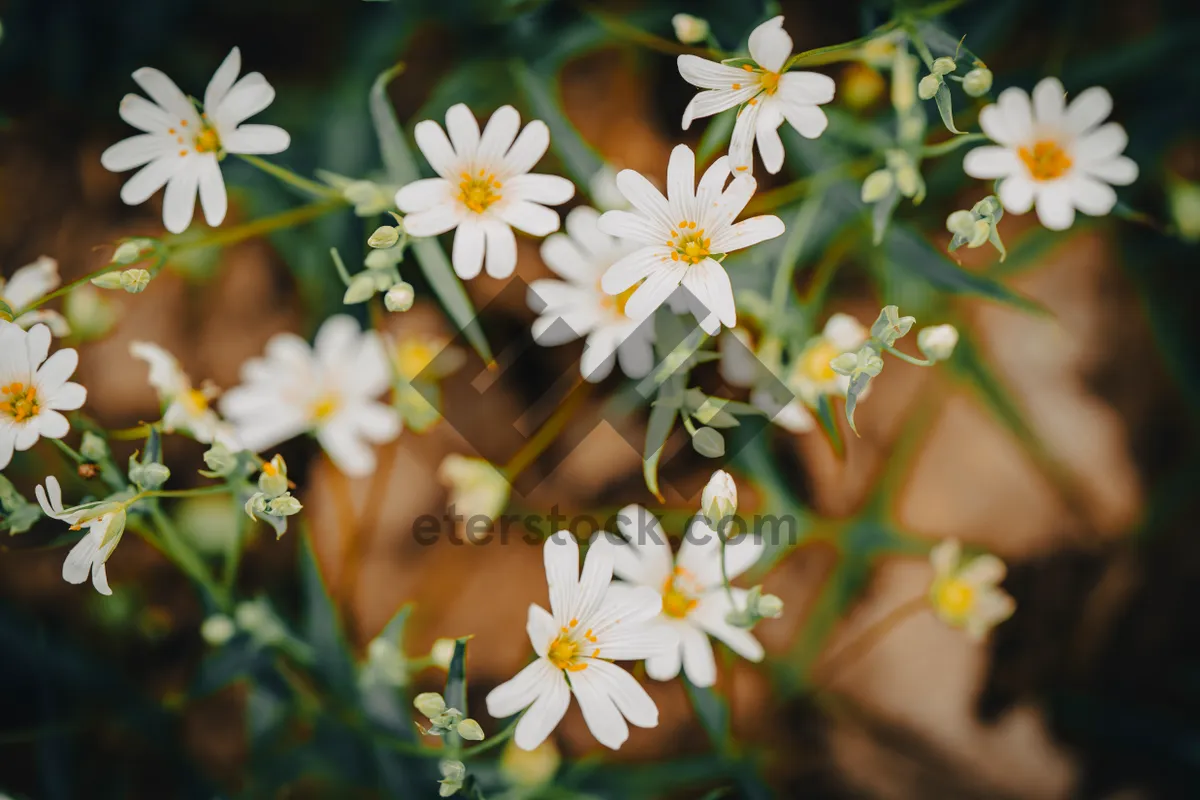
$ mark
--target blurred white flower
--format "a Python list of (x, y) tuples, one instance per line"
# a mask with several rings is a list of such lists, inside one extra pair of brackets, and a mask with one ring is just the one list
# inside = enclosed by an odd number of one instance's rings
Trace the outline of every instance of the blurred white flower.
[(45, 323), (54, 336), (61, 337), (69, 335), (71, 331), (66, 319), (57, 312), (46, 309), (37, 309), (21, 314), (21, 310), (58, 288), (61, 282), (56, 260), (42, 255), (34, 262), (18, 269), (6, 280), (0, 276), (0, 300), (7, 304), (13, 313), (19, 315), (12, 321), (21, 327), (27, 329), (38, 323)]
[(444, 458), (438, 470), (438, 478), (450, 490), (450, 505), (463, 517), (483, 517), (494, 521), (508, 504), (511, 488), (507, 478), (498, 469), (485, 459), (468, 457), (452, 453)]
[(710, 29), (708, 22), (702, 18), (684, 13), (677, 13), (672, 18), (671, 22), (677, 39), (683, 44), (696, 44), (702, 42), (708, 37)]
[(1138, 176), (1138, 164), (1122, 154), (1129, 139), (1124, 128), (1115, 122), (1101, 124), (1112, 110), (1112, 97), (1101, 87), (1088, 88), (1067, 105), (1065, 89), (1058, 78), (1041, 79), (1031, 97), (1019, 88), (1009, 88), (1000, 93), (996, 103), (985, 107), (978, 116), (982, 131), (999, 146), (983, 146), (969, 151), (964, 158), (964, 172), (976, 178), (1001, 180), (997, 192), (1006, 211), (1022, 215), (1036, 204), (1038, 219), (1048, 228), (1061, 231), (1072, 226), (1077, 210), (1096, 217), (1108, 214), (1118, 201), (1111, 185), (1130, 185)]
[(574, 194), (574, 184), (560, 176), (529, 173), (549, 146), (549, 130), (544, 122), (534, 119), (519, 134), (520, 116), (512, 106), (503, 106), (493, 113), (481, 135), (477, 120), (465, 104), (454, 105), (446, 113), (446, 131), (433, 120), (420, 121), (413, 130), (416, 143), (439, 177), (414, 181), (398, 190), (394, 202), (405, 213), (404, 230), (413, 237), (432, 237), (456, 228), (451, 258), (456, 274), (463, 279), (475, 278), (484, 267), (492, 278), (507, 278), (516, 267), (517, 251), (512, 227), (534, 236), (545, 236), (559, 228), (559, 215), (545, 206), (566, 203)]
[(642, 175), (634, 170), (622, 170), (617, 177), (618, 186), (635, 211), (609, 210), (599, 218), (600, 231), (638, 243), (638, 249), (614, 262), (601, 279), (602, 290), (615, 296), (636, 287), (624, 306), (627, 314), (636, 320), (646, 319), (681, 286), (689, 292), (688, 305), (705, 331), (714, 336), (723, 325), (736, 325), (736, 310), (730, 279), (719, 261), (724, 254), (782, 235), (785, 224), (774, 215), (762, 215), (734, 223), (753, 195), (757, 184), (751, 176), (737, 176), (730, 182), (729, 160), (723, 156), (711, 165), (696, 185), (695, 154), (683, 144), (674, 147), (667, 168), (667, 198)]
[(964, 628), (973, 639), (980, 640), (994, 627), (1011, 616), (1015, 610), (1015, 601), (998, 586), (1006, 574), (1005, 564), (998, 558), (989, 554), (978, 556), (965, 563), (961, 563), (961, 546), (957, 540), (948, 538), (931, 549), (930, 558), (935, 574), (930, 589), (930, 600), (937, 615), (950, 626)]
[(540, 279), (531, 283), (527, 299), (531, 308), (541, 315), (532, 326), (533, 337), (541, 346), (553, 346), (586, 336), (586, 345), (580, 361), (580, 374), (591, 383), (601, 381), (609, 375), (617, 362), (628, 377), (643, 378), (654, 365), (653, 343), (654, 329), (652, 324), (641, 324), (626, 314), (625, 305), (635, 289), (631, 287), (618, 295), (610, 295), (601, 288), (601, 278), (610, 266), (637, 247), (635, 243), (609, 236), (598, 228), (599, 212), (589, 207), (577, 207), (566, 216), (566, 233), (556, 233), (546, 239), (541, 248), (542, 258), (549, 268), (565, 280)]
[(802, 71), (784, 71), (792, 52), (793, 42), (783, 28), (783, 16), (778, 16), (759, 25), (749, 36), (749, 52), (754, 63), (737, 67), (715, 62), (693, 55), (679, 55), (678, 67), (683, 79), (703, 90), (694, 97), (684, 112), (682, 126), (686, 131), (695, 118), (710, 116), (742, 104), (732, 135), (729, 154), (735, 171), (750, 172), (752, 165), (752, 149), (756, 140), (763, 164), (770, 173), (779, 173), (784, 160), (784, 148), (777, 130), (785, 120), (801, 135), (811, 139), (819, 137), (829, 122), (819, 105), (833, 101), (835, 82), (824, 74)]
[(14, 323), (0, 320), (0, 471), (9, 465), (14, 451), (25, 451), (32, 447), (40, 437), (60, 439), (69, 432), (69, 422), (60, 412), (79, 409), (86, 400), (86, 388), (69, 380), (78, 363), (78, 352), (69, 348), (60, 349), (47, 359), (52, 335), (45, 324), (37, 324), (26, 331)]
[(245, 120), (269, 107), (276, 93), (261, 73), (250, 73), (238, 80), (241, 64), (239, 48), (234, 47), (211, 79), (204, 96), (203, 113), (162, 71), (147, 67), (136, 70), (132, 76), (153, 102), (134, 94), (125, 95), (120, 104), (120, 117), (144, 133), (122, 140), (103, 152), (100, 163), (109, 171), (120, 172), (142, 167), (121, 189), (121, 199), (128, 205), (140, 205), (166, 183), (163, 205), (164, 225), (172, 233), (181, 233), (191, 224), (197, 192), (209, 226), (221, 225), (227, 210), (227, 196), (219, 161), (226, 154), (276, 154), (288, 148), (291, 139), (286, 131), (274, 125), (243, 124)]
[(220, 442), (233, 451), (242, 449), (232, 425), (222, 420), (209, 404), (219, 392), (210, 384), (198, 389), (194, 388), (190, 378), (182, 369), (177, 359), (163, 348), (153, 343), (136, 341), (130, 344), (130, 354), (149, 364), (149, 382), (158, 394), (163, 410), (163, 428), (165, 432), (186, 431), (197, 441), (203, 443)]
[(49, 517), (68, 523), (73, 531), (86, 527), (88, 531), (68, 553), (62, 569), (63, 579), (72, 584), (81, 584), (91, 575), (94, 587), (100, 594), (111, 595), (112, 591), (108, 583), (105, 564), (119, 543), (125, 527), (126, 517), (124, 506), (116, 503), (97, 503), (81, 506), (69, 512), (64, 509), (60, 484), (54, 476), (48, 476), (44, 486), (38, 485), (35, 489), (36, 497), (44, 513)]
[[(677, 557), (673, 560), (670, 544), (656, 518), (647, 509), (631, 504), (618, 513), (617, 521), (626, 544), (617, 546), (614, 556), (614, 574), (632, 584), (660, 593), (662, 604), (658, 625), (664, 640), (677, 639), (677, 644), (668, 651), (646, 660), (647, 675), (662, 682), (676, 677), (682, 667), (689, 681), (700, 687), (712, 686), (716, 680), (716, 663), (708, 637), (717, 638), (747, 660), (758, 662), (763, 658), (763, 647), (749, 631), (730, 624), (726, 619), (730, 612), (746, 607), (747, 589), (732, 588), (733, 605), (724, 587), (721, 570), (721, 539), (701, 516), (693, 518)], [(761, 538), (744, 535), (731, 538), (726, 547), (726, 573), (732, 580), (751, 567), (761, 556), (763, 545)]]
[(629, 673), (611, 663), (615, 660), (640, 660), (656, 656), (666, 644), (650, 622), (661, 609), (661, 599), (654, 589), (612, 586), (614, 545), (602, 531), (593, 539), (580, 575), (578, 546), (569, 531), (558, 531), (544, 545), (544, 560), (553, 615), (536, 604), (530, 606), (526, 630), (538, 658), (512, 679), (492, 690), (485, 699), (490, 716), (505, 718), (527, 708), (515, 729), (514, 742), (524, 750), (533, 750), (545, 740), (563, 718), (574, 693), (590, 731), (602, 745), (617, 750), (628, 737), (627, 721), (645, 729), (658, 725), (658, 711), (652, 699)]
[(279, 333), (266, 344), (264, 357), (249, 360), (241, 367), (242, 384), (226, 392), (219, 402), (220, 411), (232, 423), (243, 447), (257, 452), (311, 431), (339, 469), (351, 476), (363, 476), (373, 472), (377, 460), (370, 445), (386, 443), (400, 434), (400, 418), (392, 408), (375, 400), (389, 388), (391, 373), (381, 341), (374, 331), (363, 332), (352, 317), (337, 314), (323, 322), (312, 346), (296, 334)]

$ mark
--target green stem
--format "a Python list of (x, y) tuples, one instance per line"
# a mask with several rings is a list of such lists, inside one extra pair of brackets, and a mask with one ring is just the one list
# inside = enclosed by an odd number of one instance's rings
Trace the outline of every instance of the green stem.
[(511, 723), (505, 728), (494, 736), (479, 744), (465, 749), (461, 753), (461, 758), (465, 760), (486, 752), (508, 741), (514, 734), (519, 718)]
[(330, 249), (330, 253), (334, 263), (337, 272), (340, 278), (347, 287), (351, 284), (352, 278), (347, 269), (336, 247)]
[(303, 177), (288, 169), (265, 160), (255, 155), (238, 154), (238, 158), (307, 194), (330, 199), (342, 199), (342, 195), (336, 189)]
[(902, 352), (890, 345), (884, 344), (884, 349), (891, 354), (913, 365), (925, 367), (933, 366), (936, 362), (932, 360), (922, 359), (918, 359)]
[[(157, 500), (148, 504), (151, 518), (158, 531), (164, 551), (191, 579), (209, 593), (216, 604), (221, 610), (226, 610), (230, 604), (229, 596), (212, 578), (206, 565), (183, 541), (173, 522), (162, 510)], [(157, 496), (180, 496), (176, 494), (161, 494)]]
[(347, 205), (346, 201), (337, 196), (329, 198), (224, 230), (219, 230), (210, 235), (193, 239), (181, 239), (173, 237), (167, 241), (169, 252), (174, 253), (214, 246), (227, 246), (250, 238), (286, 228), (294, 227)]
[(941, 143), (921, 147), (920, 154), (922, 158), (932, 158), (950, 153), (965, 144), (981, 141), (987, 141), (988, 137), (982, 133), (972, 133), (955, 136)]
[(86, 463), (87, 459), (81, 454), (59, 439), (50, 439), (53, 445), (57, 447), (61, 452), (77, 465)]
[(728, 55), (714, 48), (698, 48), (682, 44), (648, 32), (596, 6), (581, 2), (580, 7), (584, 13), (593, 18), (611, 33), (620, 38), (656, 51), (672, 55), (691, 54), (704, 56), (719, 61)]

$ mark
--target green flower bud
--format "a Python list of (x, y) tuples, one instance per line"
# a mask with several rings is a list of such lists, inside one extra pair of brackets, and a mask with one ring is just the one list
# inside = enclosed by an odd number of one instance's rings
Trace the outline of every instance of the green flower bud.
[(236, 627), (234, 621), (229, 617), (223, 614), (215, 614), (205, 619), (201, 625), (200, 630), (201, 635), (205, 642), (214, 647), (220, 647), (229, 641), (236, 633)]
[(940, 75), (931, 74), (923, 77), (918, 84), (918, 96), (923, 100), (930, 100), (935, 96), (942, 85), (942, 79)]
[(414, 699), (413, 703), (415, 708), (423, 715), (431, 720), (440, 715), (446, 710), (446, 706), (445, 701), (441, 694), (430, 692), (426, 692), (417, 695)]
[(391, 248), (387, 249), (378, 249), (369, 251), (364, 260), (364, 264), (368, 269), (380, 271), (389, 270), (394, 267), (403, 260), (403, 250), (400, 248)]
[(372, 233), (367, 242), (370, 247), (376, 249), (385, 249), (393, 247), (399, 240), (400, 232), (395, 226), (381, 226)]
[(693, 448), (700, 454), (709, 458), (718, 458), (724, 455), (725, 451), (724, 439), (715, 429), (707, 427), (698, 428), (692, 439)]
[(244, 510), (251, 519), (258, 519), (259, 516), (266, 514), (266, 506), (269, 499), (261, 492), (256, 492), (248, 498), (244, 506)]
[(383, 213), (392, 207), (394, 195), (394, 190), (390, 193), (381, 186), (370, 181), (362, 180), (356, 180), (348, 183), (342, 190), (343, 197), (355, 207), (355, 215), (362, 217), (376, 216)]
[(116, 248), (112, 257), (112, 263), (123, 265), (127, 265), (135, 262), (140, 258), (142, 251), (141, 246), (135, 241), (125, 241)]
[(109, 449), (104, 438), (90, 431), (85, 431), (82, 436), (80, 448), (80, 452), (88, 461), (93, 463), (101, 461), (107, 458), (109, 454)]
[(275, 498), (281, 496), (287, 492), (289, 487), (286, 464), (281, 455), (277, 454), (269, 461), (263, 463), (258, 481), (258, 489), (269, 498)]
[(972, 212), (964, 210), (958, 210), (947, 216), (946, 225), (947, 230), (953, 234), (966, 238), (970, 238), (977, 217)]
[(920, 174), (916, 168), (910, 163), (900, 167), (896, 170), (894, 175), (897, 188), (904, 197), (913, 197), (919, 194), (922, 189), (922, 180)]
[(778, 597), (767, 593), (759, 598), (755, 608), (757, 615), (766, 619), (779, 619), (782, 615), (784, 606), (783, 601)]
[(951, 357), (959, 338), (958, 332), (954, 326), (946, 324), (923, 328), (918, 334), (918, 346), (921, 352), (929, 359), (935, 361), (943, 361)]
[(267, 504), (266, 508), (268, 513), (274, 516), (285, 517), (291, 516), (297, 514), (302, 508), (301, 503), (293, 496), (290, 493), (270, 500)]
[(129, 470), (129, 477), (131, 481), (143, 489), (152, 490), (158, 489), (168, 481), (170, 476), (170, 471), (164, 464), (153, 462), (143, 464), (135, 461), (131, 463)]
[(356, 304), (365, 302), (375, 295), (376, 289), (374, 278), (368, 274), (361, 273), (352, 279), (343, 297), (344, 304)]
[(484, 733), (480, 725), (475, 720), (467, 718), (463, 720), (457, 725), (456, 729), (459, 735), (464, 739), (472, 741), (482, 741), (485, 737)]
[(149, 271), (135, 268), (126, 270), (120, 274), (120, 284), (122, 289), (129, 293), (134, 294), (141, 293), (148, 285), (152, 277)]
[(833, 371), (840, 375), (847, 376), (851, 376), (858, 365), (858, 358), (856, 353), (844, 353), (830, 360), (830, 366)]
[(91, 279), (90, 283), (99, 288), (113, 290), (122, 288), (122, 273), (119, 271), (112, 271), (95, 277)]
[(872, 337), (878, 339), (888, 346), (894, 345), (895, 341), (907, 334), (915, 323), (915, 318), (911, 316), (899, 317), (898, 306), (888, 305), (883, 308), (872, 327), (870, 332)]
[(971, 70), (964, 76), (962, 85), (965, 92), (972, 97), (979, 97), (988, 93), (992, 87), (993, 81), (993, 74), (988, 68), (978, 67)]
[(975, 216), (982, 217), (993, 218), (997, 221), (1002, 217), (1003, 211), (1003, 207), (998, 198), (994, 195), (989, 195), (974, 205), (971, 211)]
[(238, 465), (237, 455), (231, 451), (223, 444), (215, 443), (203, 455), (203, 460), (210, 471), (219, 477), (227, 477), (235, 471)]
[(384, 299), (385, 307), (392, 312), (404, 312), (410, 310), (416, 297), (412, 285), (404, 281), (400, 281), (391, 287), (386, 293)]
[(701, 509), (711, 526), (719, 532), (721, 525), (729, 521), (732, 516), (736, 513), (738, 500), (736, 484), (728, 473), (722, 470), (717, 470), (713, 474), (702, 492)]
[(430, 720), (434, 727), (433, 734), (440, 735), (448, 731), (456, 725), (462, 718), (462, 712), (455, 708), (447, 708), (445, 711), (430, 718)]
[(461, 789), (466, 778), (466, 768), (462, 762), (455, 760), (444, 760), (438, 765), (443, 777), (439, 782), (439, 797), (450, 797)]
[(988, 241), (991, 231), (992, 224), (989, 220), (983, 219), (978, 219), (973, 225), (967, 243), (968, 248), (976, 248), (982, 245)]
[(862, 184), (861, 191), (861, 198), (864, 203), (874, 203), (883, 199), (893, 189), (894, 181), (891, 171), (887, 169), (880, 169), (869, 174)]
[(939, 76), (943, 76), (955, 71), (957, 67), (955, 60), (947, 56), (937, 58), (933, 61), (931, 69), (932, 74)]

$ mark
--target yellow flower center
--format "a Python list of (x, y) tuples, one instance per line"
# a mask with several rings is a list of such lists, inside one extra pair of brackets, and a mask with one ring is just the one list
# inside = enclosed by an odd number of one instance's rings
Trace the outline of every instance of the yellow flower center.
[(409, 381), (413, 380), (419, 375), (433, 362), (439, 351), (431, 341), (417, 339), (406, 341), (398, 346), (396, 354), (396, 360), (397, 370), (402, 377)]
[(671, 255), (673, 262), (682, 260), (690, 264), (698, 264), (710, 256), (711, 239), (704, 236), (706, 230), (702, 229), (697, 230), (697, 223), (693, 221), (681, 221), (678, 225), (678, 230), (672, 230), (671, 238), (665, 243), (674, 250)]
[(759, 75), (759, 82), (763, 89), (763, 91), (769, 95), (774, 95), (778, 88), (781, 76), (778, 72), (764, 71)]
[(935, 590), (934, 600), (941, 611), (950, 617), (965, 617), (973, 609), (976, 591), (972, 585), (960, 579), (952, 579), (944, 582)]
[[(547, 659), (558, 669), (573, 672), (584, 671), (588, 665), (579, 660), (587, 656), (586, 652), (580, 652), (587, 648), (589, 643), (594, 646), (598, 641), (590, 628), (582, 634), (582, 642), (573, 631), (578, 627), (578, 620), (572, 619), (569, 627), (562, 627), (559, 634), (551, 643), (547, 651)], [(595, 658), (599, 656), (600, 650), (593, 647), (589, 656)]]
[(630, 298), (640, 285), (640, 283), (632, 286), (616, 295), (608, 295), (597, 284), (597, 290), (603, 298), (602, 303), (605, 308), (614, 309), (616, 313), (622, 316), (626, 315), (626, 306)]
[(270, 477), (276, 476), (279, 472), (273, 461), (264, 461), (261, 468), (262, 473)]
[(690, 575), (684, 568), (676, 567), (671, 576), (669, 576), (664, 584), (662, 592), (662, 610), (665, 615), (678, 619), (684, 619), (698, 604), (698, 600), (689, 594), (679, 583), (691, 581)]
[(1032, 148), (1022, 146), (1018, 150), (1018, 155), (1026, 166), (1034, 179), (1038, 181), (1049, 181), (1062, 177), (1071, 167), (1073, 162), (1060, 145), (1051, 140), (1043, 140), (1034, 144)]
[(817, 343), (806, 347), (799, 359), (799, 369), (803, 376), (816, 383), (825, 383), (835, 379), (837, 374), (830, 365), (831, 361), (841, 354), (841, 350), (826, 339), (822, 339)]
[(334, 395), (325, 395), (318, 400), (312, 405), (311, 412), (313, 419), (319, 422), (325, 420), (336, 412), (339, 406), (339, 399)]
[(502, 188), (502, 183), (492, 174), (481, 168), (476, 175), (465, 172), (461, 173), (459, 200), (470, 210), (477, 213), (481, 213), (502, 198), (498, 191)]
[(197, 389), (193, 389), (186, 392), (181, 395), (181, 402), (191, 416), (198, 416), (206, 412), (209, 407), (208, 398), (202, 390)]
[(37, 415), (40, 410), (40, 404), (37, 397), (37, 388), (32, 385), (26, 387), (23, 383), (15, 382), (6, 386), (0, 387), (0, 396), (5, 398), (0, 404), (0, 413), (9, 415), (15, 422), (22, 422)]
[(202, 124), (201, 128), (196, 134), (193, 141), (194, 148), (198, 153), (215, 152), (221, 150), (221, 143), (220, 138), (216, 130), (207, 124)]

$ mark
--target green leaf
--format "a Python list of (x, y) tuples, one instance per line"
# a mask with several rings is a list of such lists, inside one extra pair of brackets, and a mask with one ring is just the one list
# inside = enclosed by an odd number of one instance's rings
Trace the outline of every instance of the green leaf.
[(332, 690), (343, 697), (352, 696), (356, 689), (355, 671), (337, 611), (318, 566), (311, 542), (311, 536), (306, 532), (301, 538), (299, 550), (299, 569), (304, 609), (302, 630), (304, 641), (313, 649), (315, 669), (320, 672)]
[(658, 399), (651, 407), (643, 455), (643, 473), (647, 487), (661, 502), (663, 498), (658, 485), (658, 467), (665, 444), (673, 429), (682, 399), (682, 377), (672, 376), (660, 389)]
[(887, 195), (872, 206), (872, 235), (873, 243), (877, 246), (881, 244), (900, 199), (899, 191), (893, 187)]
[(870, 375), (866, 373), (859, 373), (853, 377), (848, 388), (845, 406), (845, 412), (846, 418), (851, 428), (856, 435), (860, 435), (857, 430), (854, 420), (854, 415), (859, 397), (862, 395), (871, 379)]
[(729, 109), (714, 116), (708, 124), (697, 147), (696, 154), (696, 165), (702, 165), (707, 163), (712, 159), (724, 148), (728, 146), (737, 115), (737, 109)]
[(510, 69), (517, 84), (525, 95), (535, 117), (544, 121), (550, 130), (551, 146), (562, 161), (568, 175), (579, 187), (587, 187), (596, 173), (603, 167), (604, 161), (583, 138), (575, 126), (563, 112), (561, 104), (556, 97), (557, 87), (553, 78), (534, 71), (522, 61), (515, 60), (510, 63)]
[(934, 98), (935, 102), (943, 123), (950, 132), (957, 134), (963, 133), (954, 126), (951, 92), (945, 82), (939, 88)]
[(713, 746), (719, 752), (724, 752), (728, 747), (731, 736), (729, 707), (726, 701), (711, 688), (696, 687), (683, 675), (681, 679), (693, 709)]
[(828, 395), (822, 394), (819, 399), (816, 414), (816, 418), (836, 454), (840, 459), (844, 454), (844, 443), (838, 426), (835, 421), (832, 403)]
[[(428, 282), (455, 324), (459, 327), (478, 354), (487, 363), (493, 362), (493, 356), (466, 290), (454, 272), (437, 238), (415, 239), (410, 246)], [(419, 179), (420, 172), (387, 96), (387, 85), (404, 70), (404, 64), (398, 64), (378, 75), (372, 87), (369, 100), (371, 115), (379, 141), (381, 155), (390, 179), (397, 184), (403, 185)]]
[(2, 299), (0, 299), (0, 320), (11, 321), (14, 319), (14, 313), (12, 308)]

